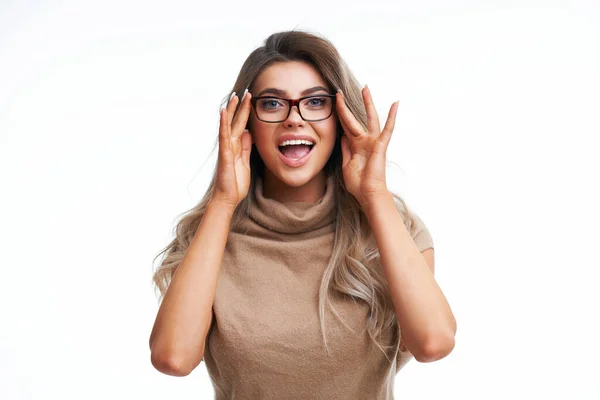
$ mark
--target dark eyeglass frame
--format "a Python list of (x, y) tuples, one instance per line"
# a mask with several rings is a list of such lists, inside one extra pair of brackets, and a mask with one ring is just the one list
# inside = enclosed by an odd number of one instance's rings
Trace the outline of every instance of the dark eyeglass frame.
[[(287, 120), (291, 112), (292, 107), (296, 106), (299, 114), (304, 121), (311, 122), (315, 122), (324, 120), (329, 118), (333, 113), (336, 97), (336, 95), (326, 94), (316, 94), (302, 97), (297, 99), (291, 99), (274, 96), (260, 96), (255, 98), (251, 98), (251, 103), (255, 112), (256, 118), (263, 122), (270, 123), (279, 123)], [(276, 99), (286, 101), (289, 105), (287, 114), (285, 118), (281, 120), (277, 121), (267, 121), (263, 120), (258, 116), (258, 112), (256, 110), (256, 102), (262, 99)], [(301, 101), (306, 99), (313, 98), (321, 98), (323, 97), (328, 97), (332, 99), (332, 104), (330, 114), (326, 117), (319, 119), (307, 119), (302, 116), (299, 105)]]

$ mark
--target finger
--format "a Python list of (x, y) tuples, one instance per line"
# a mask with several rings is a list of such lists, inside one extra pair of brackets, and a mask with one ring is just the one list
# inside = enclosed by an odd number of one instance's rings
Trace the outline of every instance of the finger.
[(242, 159), (245, 166), (249, 168), (250, 166), (250, 162), (249, 162), (252, 146), (252, 140), (251, 135), (248, 130), (244, 130), (242, 133), (241, 139), (242, 147)]
[[(227, 108), (228, 120), (228, 127), (231, 127), (231, 124), (234, 116), (236, 107), (239, 101), (239, 99), (235, 92), (232, 92), (228, 103), (226, 107)], [(230, 134), (231, 132), (231, 128), (230, 129)]]
[(220, 114), (219, 137), (219, 158), (224, 159), (229, 156), (231, 143), (230, 142), (230, 138), (228, 120), (227, 109), (222, 107)]
[(368, 131), (372, 134), (379, 135), (380, 131), (380, 125), (378, 116), (373, 101), (370, 90), (366, 84), (362, 90), (362, 95), (367, 115), (367, 121)]
[(343, 136), (341, 140), (342, 160), (342, 166), (345, 167), (350, 160), (351, 158), (351, 152), (350, 148), (349, 139), (347, 136)]
[(389, 143), (395, 126), (395, 122), (397, 114), (398, 106), (398, 100), (392, 104), (390, 109), (386, 123), (383, 130), (378, 138), (379, 147), (381, 151), (385, 152)]
[(245, 92), (245, 94), (235, 116), (233, 125), (231, 129), (232, 137), (241, 137), (242, 133), (246, 126), (249, 116), (251, 109), (251, 97), (252, 97), (250, 92)]
[(344, 95), (340, 90), (336, 94), (336, 108), (339, 120), (343, 127), (347, 135), (358, 136), (363, 135), (364, 128), (362, 126), (357, 120), (352, 113), (348, 108), (345, 103)]
[(350, 131), (349, 129), (345, 123), (342, 119), (338, 117), (340, 124), (342, 128), (343, 132), (345, 135), (346, 136), (350, 136)]

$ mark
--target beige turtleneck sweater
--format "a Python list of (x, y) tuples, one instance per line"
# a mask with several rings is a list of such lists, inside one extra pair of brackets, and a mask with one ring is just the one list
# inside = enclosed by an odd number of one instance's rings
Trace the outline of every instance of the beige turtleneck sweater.
[[(319, 324), (318, 295), (320, 281), (333, 247), (335, 202), (331, 176), (327, 181), (326, 194), (316, 203), (282, 203), (263, 197), (262, 180), (258, 177), (253, 193), (255, 204), (240, 228), (229, 233), (213, 306), (213, 323), (206, 340), (204, 360), (218, 400), (241, 399), (263, 399), (392, 400), (395, 375), (413, 356), (407, 352), (398, 352), (395, 371), (382, 353), (371, 341), (365, 328), (369, 308), (367, 304), (337, 297), (332, 300), (341, 317), (355, 332), (349, 330), (327, 308), (326, 319), (327, 340), (331, 355), (326, 355)], [(421, 251), (433, 247), (432, 238), (422, 220), (411, 211), (418, 225), (412, 239)]]

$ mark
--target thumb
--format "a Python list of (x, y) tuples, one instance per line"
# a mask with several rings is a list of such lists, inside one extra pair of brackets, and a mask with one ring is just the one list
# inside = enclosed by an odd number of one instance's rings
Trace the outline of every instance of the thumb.
[(351, 152), (350, 147), (348, 140), (349, 140), (347, 136), (345, 134), (341, 139), (342, 160), (342, 164), (344, 168), (350, 160), (351, 156)]

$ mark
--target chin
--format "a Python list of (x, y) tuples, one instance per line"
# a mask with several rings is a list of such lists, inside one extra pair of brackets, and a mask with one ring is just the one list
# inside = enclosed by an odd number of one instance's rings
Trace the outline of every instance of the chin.
[(318, 175), (318, 172), (310, 171), (281, 171), (276, 177), (283, 183), (290, 187), (301, 187), (308, 183)]

